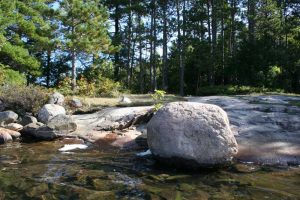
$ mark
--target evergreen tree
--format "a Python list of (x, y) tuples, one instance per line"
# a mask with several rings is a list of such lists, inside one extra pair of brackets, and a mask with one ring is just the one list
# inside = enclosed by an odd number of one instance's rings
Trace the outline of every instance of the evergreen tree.
[(87, 57), (87, 61), (89, 57), (94, 57), (96, 58), (100, 56), (100, 53), (108, 53), (114, 50), (109, 37), (108, 32), (108, 13), (106, 9), (99, 0), (88, 0), (84, 1), (80, 0), (62, 0), (60, 3), (60, 8), (61, 30), (61, 43), (62, 47), (65, 51), (69, 53), (71, 59), (72, 73), (72, 89), (75, 90), (76, 88), (76, 70), (77, 64), (76, 62), (79, 56), (83, 54)]

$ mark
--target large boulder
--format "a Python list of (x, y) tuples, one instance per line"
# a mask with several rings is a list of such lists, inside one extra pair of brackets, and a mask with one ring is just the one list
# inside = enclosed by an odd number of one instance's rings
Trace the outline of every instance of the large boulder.
[(49, 98), (49, 102), (47, 103), (52, 104), (62, 105), (61, 106), (64, 104), (64, 96), (61, 94), (57, 92), (56, 92), (52, 94), (51, 94)]
[(74, 132), (77, 128), (77, 124), (73, 121), (71, 117), (61, 114), (54, 117), (47, 123), (48, 127), (52, 128), (58, 131), (64, 132), (64, 131), (68, 133), (70, 132)]
[(45, 104), (41, 109), (38, 114), (38, 120), (43, 123), (46, 123), (54, 117), (61, 114), (65, 115), (66, 113), (65, 108), (59, 105), (53, 104)]
[(14, 123), (18, 118), (18, 114), (14, 113), (16, 112), (10, 111), (3, 111), (5, 112), (0, 112), (0, 126), (4, 126), (10, 123)]
[(177, 166), (192, 167), (201, 167), (227, 164), (237, 152), (237, 143), (233, 134), (231, 131), (228, 118), (226, 112), (219, 107), (214, 105), (188, 102), (177, 102), (168, 104), (158, 111), (150, 121), (147, 126), (148, 144), (151, 151), (160, 161), (171, 164), (176, 164)]

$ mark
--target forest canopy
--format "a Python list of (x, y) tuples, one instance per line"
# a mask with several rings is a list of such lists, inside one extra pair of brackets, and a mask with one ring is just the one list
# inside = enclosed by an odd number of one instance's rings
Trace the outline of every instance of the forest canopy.
[(0, 0), (0, 80), (2, 84), (37, 84), (50, 88), (61, 88), (67, 93), (79, 92), (84, 95), (105, 95), (116, 90), (125, 90), (134, 93), (146, 93), (158, 89), (182, 95), (190, 95), (209, 94), (219, 90), (224, 92), (247, 87), (262, 88), (273, 90), (281, 89), (286, 92), (300, 93), (300, 5), (299, 1), (277, 0), (142, 0), (141, 1), (127, 0), (17, 0), (12, 1)]

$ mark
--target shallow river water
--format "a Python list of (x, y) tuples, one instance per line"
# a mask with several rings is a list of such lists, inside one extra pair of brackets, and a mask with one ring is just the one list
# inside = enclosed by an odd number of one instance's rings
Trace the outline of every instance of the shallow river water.
[(159, 200), (168, 199), (180, 200), (225, 199), (268, 199), (272, 200), (293, 199), (300, 199), (300, 167), (270, 167), (238, 163), (228, 168), (210, 171), (200, 170), (196, 172), (182, 171), (177, 171), (173, 169), (160, 167), (150, 158), (136, 158), (136, 152), (124, 152), (113, 150), (104, 152), (96, 147), (91, 147), (86, 150), (78, 150), (71, 153), (62, 153), (57, 150), (64, 145), (60, 142), (55, 142), (23, 143), (13, 143), (0, 146), (0, 200), (5, 199), (98, 199), (155, 199)]

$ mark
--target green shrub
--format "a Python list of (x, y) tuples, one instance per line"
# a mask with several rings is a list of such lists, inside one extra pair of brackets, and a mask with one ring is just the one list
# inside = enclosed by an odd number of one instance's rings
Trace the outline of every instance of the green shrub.
[(49, 96), (48, 91), (44, 88), (39, 86), (29, 85), (31, 86), (19, 85), (5, 85), (0, 87), (0, 98), (5, 104), (7, 108), (8, 109), (12, 110), (21, 115), (23, 115), (27, 112), (33, 113), (35, 116), (40, 109), (43, 105), (47, 103)]
[(151, 96), (155, 103), (154, 108), (155, 111), (159, 110), (163, 105), (161, 102), (163, 101), (165, 96), (166, 92), (162, 90), (155, 90), (154, 94), (151, 94)]
[(75, 92), (72, 91), (71, 86), (71, 78), (67, 77), (62, 81), (60, 83), (58, 87), (59, 92), (60, 92), (65, 95), (76, 95), (80, 96), (99, 97), (118, 97), (122, 88), (119, 82), (115, 82), (111, 79), (99, 76), (97, 80), (93, 81), (89, 81), (84, 77), (83, 76), (78, 80), (77, 81), (77, 87)]

